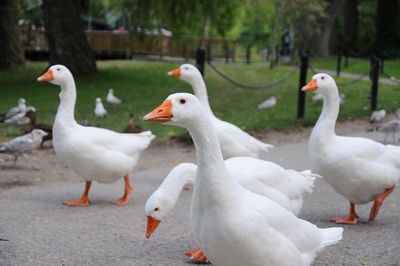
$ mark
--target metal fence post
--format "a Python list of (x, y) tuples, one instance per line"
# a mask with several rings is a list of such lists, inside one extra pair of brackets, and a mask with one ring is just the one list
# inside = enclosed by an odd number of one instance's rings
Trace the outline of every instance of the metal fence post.
[(251, 58), (251, 46), (249, 43), (246, 47), (246, 63), (249, 64), (250, 64)]
[(349, 58), (349, 54), (347, 48), (344, 52), (345, 61), (344, 62), (344, 68), (346, 69), (348, 66)]
[(339, 76), (340, 76), (341, 68), (342, 55), (342, 51), (339, 51), (337, 60), (337, 64), (336, 75)]
[(206, 58), (206, 49), (203, 47), (198, 47), (196, 51), (196, 66), (199, 70), (203, 77), (204, 77), (205, 60)]
[(306, 53), (301, 53), (300, 57), (301, 61), (300, 66), (299, 87), (298, 98), (298, 103), (297, 118), (302, 118), (304, 117), (305, 109), (305, 92), (301, 90), (304, 85), (306, 85), (307, 78), (308, 62), (309, 57), (308, 52), (304, 52)]
[(372, 59), (371, 80), (372, 78), (371, 93), (371, 111), (375, 111), (377, 108), (377, 103), (378, 89), (379, 81), (380, 63), (380, 59), (375, 55), (373, 55)]

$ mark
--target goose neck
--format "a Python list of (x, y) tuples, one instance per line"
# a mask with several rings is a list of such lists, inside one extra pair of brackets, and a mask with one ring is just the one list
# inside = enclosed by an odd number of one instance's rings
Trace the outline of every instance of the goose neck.
[(204, 81), (202, 77), (197, 77), (199, 78), (193, 79), (191, 83), (195, 96), (199, 99), (202, 104), (202, 106), (206, 109), (209, 114), (213, 116), (213, 113), (210, 106), (208, 98), (207, 89)]
[(76, 100), (76, 89), (74, 80), (73, 79), (65, 82), (61, 84), (61, 92), (59, 95), (60, 101), (60, 105), (59, 105), (56, 117), (56, 121), (61, 122), (65, 124), (75, 124), (74, 112)]
[(312, 133), (312, 138), (323, 139), (322, 141), (325, 142), (327, 141), (327, 138), (336, 136), (335, 130), (335, 126), (337, 118), (338, 118), (340, 102), (339, 97), (338, 91), (333, 90), (322, 97), (324, 97), (323, 102), (323, 106), (321, 114)]
[(226, 168), (216, 131), (209, 116), (207, 116), (207, 119), (202, 120), (200, 119), (196, 120), (197, 123), (188, 129), (191, 135), (195, 145), (197, 162), (198, 165), (194, 189), (194, 198), (200, 199), (200, 202), (211, 202), (221, 204), (219, 203), (229, 202), (236, 197), (233, 192), (239, 185), (237, 181), (232, 177), (230, 175)]
[(195, 180), (196, 174), (196, 167), (197, 166), (193, 165), (193, 169), (185, 171), (180, 171), (180, 166), (178, 166), (172, 170), (164, 180), (161, 186), (160, 185), (160, 190), (167, 195), (180, 195), (182, 191), (182, 187), (183, 187), (188, 184), (193, 185)]

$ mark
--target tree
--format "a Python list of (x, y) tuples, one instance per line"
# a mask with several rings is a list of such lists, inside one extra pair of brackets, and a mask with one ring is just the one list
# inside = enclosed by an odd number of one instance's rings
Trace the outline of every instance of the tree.
[(172, 31), (176, 38), (182, 35), (197, 36), (201, 36), (208, 31), (206, 27), (209, 27), (209, 31), (223, 36), (228, 29), (232, 26), (235, 19), (235, 13), (240, 7), (240, 0), (199, 0), (195, 1), (185, 0), (166, 1), (158, 0), (124, 0), (123, 5), (129, 21), (131, 32), (138, 33), (151, 29), (155, 29), (163, 27)]
[(24, 63), (24, 54), (22, 44), (20, 38), (20, 32), (18, 24), (18, 11), (17, 2), (14, 0), (2, 0), (0, 3), (0, 62), (0, 68), (5, 69), (9, 69)]
[(383, 1), (378, 1), (377, 9), (376, 22), (376, 27), (375, 48), (383, 52), (394, 48), (394, 49), (398, 48), (398, 36), (396, 36), (398, 31), (398, 25), (395, 21), (399, 11), (399, 0), (385, 0)]
[(358, 12), (358, 0), (347, 0), (345, 5), (344, 14), (344, 48), (347, 49), (353, 49), (356, 45), (358, 38), (358, 22), (359, 24), (358, 17), (359, 19)]
[(329, 0), (330, 3), (327, 8), (325, 12), (329, 15), (321, 22), (322, 26), (322, 33), (316, 37), (313, 48), (313, 52), (318, 55), (323, 56), (329, 56), (329, 48), (331, 35), (337, 19), (339, 12), (342, 8), (346, 1), (347, 0)]
[(46, 31), (46, 35), (49, 47), (50, 65), (57, 64), (62, 64), (68, 67), (74, 75), (89, 75), (95, 73), (97, 70), (94, 56), (84, 33), (84, 29), (82, 20), (80, 14), (81, 0), (43, 0), (44, 19)]
[[(321, 34), (323, 26), (321, 22), (326, 18), (326, 2), (318, 0), (281, 0), (282, 4), (281, 5), (282, 13), (281, 17), (283, 21), (282, 22), (285, 27), (293, 30), (295, 34), (295, 40), (296, 46), (301, 48), (303, 51), (310, 49), (315, 42), (315, 38)], [(282, 24), (280, 27), (282, 28)]]

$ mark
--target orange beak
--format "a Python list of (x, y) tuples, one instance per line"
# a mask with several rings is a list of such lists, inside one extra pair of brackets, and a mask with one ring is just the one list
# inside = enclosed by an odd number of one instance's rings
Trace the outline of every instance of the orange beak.
[(318, 88), (316, 79), (311, 79), (311, 81), (306, 85), (302, 88), (302, 91), (314, 91)]
[(168, 71), (168, 75), (178, 77), (180, 77), (181, 73), (181, 69), (179, 68), (176, 69), (169, 72)]
[(39, 77), (38, 76), (37, 81), (44, 82), (48, 82), (53, 80), (54, 79), (53, 76), (52, 70), (49, 69), (48, 71)]
[(144, 121), (162, 122), (166, 122), (171, 121), (172, 116), (173, 118), (172, 111), (172, 104), (171, 100), (165, 100), (162, 104), (151, 112), (144, 116)]
[(154, 232), (160, 223), (162, 221), (152, 218), (151, 216), (147, 216), (147, 225), (146, 234), (146, 238), (150, 238), (151, 236)]

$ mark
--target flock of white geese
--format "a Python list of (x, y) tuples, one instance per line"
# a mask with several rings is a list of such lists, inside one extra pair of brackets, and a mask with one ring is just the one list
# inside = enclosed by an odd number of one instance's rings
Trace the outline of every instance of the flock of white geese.
[[(370, 222), (375, 220), (382, 202), (394, 189), (400, 179), (400, 147), (386, 145), (364, 138), (337, 136), (335, 132), (335, 124), (339, 112), (340, 100), (338, 89), (333, 78), (326, 74), (316, 74), (302, 90), (319, 92), (323, 99), (323, 110), (310, 136), (309, 147), (313, 170), (298, 171), (286, 169), (274, 163), (260, 159), (264, 153), (269, 151), (273, 146), (259, 141), (232, 124), (218, 119), (213, 113), (209, 105), (206, 87), (200, 72), (191, 64), (185, 64), (167, 74), (179, 78), (191, 84), (195, 94), (177, 93), (169, 95), (161, 105), (145, 116), (144, 120), (183, 127), (188, 130), (195, 144), (197, 164), (183, 163), (173, 168), (157, 190), (151, 196), (146, 203), (145, 212), (148, 220), (146, 237), (150, 237), (165, 216), (175, 207), (183, 187), (188, 184), (194, 187), (190, 216), (192, 233), (199, 248), (188, 252), (189, 256), (196, 260), (209, 261), (215, 266), (228, 265), (264, 266), (269, 265), (310, 265), (319, 251), (340, 241), (342, 237), (343, 227), (319, 228), (313, 224), (297, 217), (302, 207), (304, 194), (312, 192), (315, 178), (321, 177), (339, 193), (348, 199), (350, 207), (348, 217), (330, 219), (339, 224), (356, 224), (358, 218), (354, 205), (374, 202), (369, 218)], [(79, 175), (86, 182), (82, 198), (64, 203), (71, 206), (91, 204), (88, 195), (92, 181), (110, 183), (124, 177), (125, 187), (123, 196), (112, 203), (125, 206), (128, 202), (131, 191), (129, 175), (137, 163), (140, 155), (149, 145), (155, 136), (148, 131), (137, 134), (118, 133), (102, 128), (83, 126), (77, 123), (74, 116), (76, 89), (73, 75), (64, 65), (53, 65), (38, 80), (61, 86), (60, 102), (53, 128), (53, 143), (57, 156)]]

